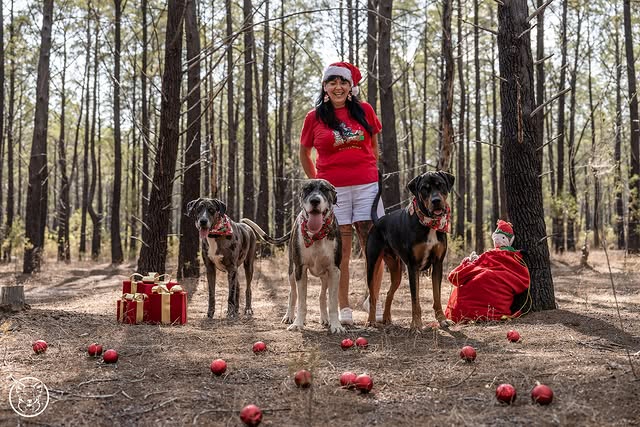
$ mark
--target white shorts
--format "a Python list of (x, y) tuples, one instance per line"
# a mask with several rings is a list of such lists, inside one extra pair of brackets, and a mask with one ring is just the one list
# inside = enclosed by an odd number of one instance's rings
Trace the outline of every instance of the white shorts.
[[(360, 221), (371, 220), (371, 208), (376, 194), (378, 190), (378, 181), (374, 183), (359, 185), (340, 187), (336, 187), (337, 197), (337, 202), (334, 207), (334, 212), (339, 225), (348, 225)], [(384, 206), (381, 198), (378, 204), (377, 209), (378, 218), (384, 216)]]

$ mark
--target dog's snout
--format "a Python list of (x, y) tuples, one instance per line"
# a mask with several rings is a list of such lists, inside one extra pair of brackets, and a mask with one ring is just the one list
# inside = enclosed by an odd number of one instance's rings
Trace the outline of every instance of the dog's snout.
[(431, 198), (431, 200), (432, 204), (437, 205), (441, 203), (442, 203), (442, 197), (441, 199), (440, 195), (433, 195)]
[(320, 197), (316, 195), (311, 197), (310, 196), (309, 202), (312, 206), (317, 207), (321, 202), (322, 201)]
[(200, 218), (199, 223), (202, 228), (206, 228), (208, 225), (208, 220), (205, 218)]

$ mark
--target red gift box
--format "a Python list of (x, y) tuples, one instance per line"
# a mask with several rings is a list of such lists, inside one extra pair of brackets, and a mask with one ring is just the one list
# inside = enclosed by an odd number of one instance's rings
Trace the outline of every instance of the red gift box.
[(132, 294), (131, 292), (123, 295), (121, 299), (117, 301), (117, 319), (119, 323), (134, 324), (138, 324), (143, 322), (146, 309), (145, 304), (148, 304), (148, 296), (141, 293)]
[(132, 274), (129, 279), (123, 281), (123, 294), (132, 293), (130, 294), (143, 293), (148, 295), (152, 295), (152, 288), (156, 285), (160, 284), (171, 285), (178, 284), (170, 281), (164, 282), (160, 280), (169, 276), (167, 275), (160, 275), (154, 272), (151, 272), (146, 276), (136, 273)]
[(144, 312), (144, 322), (158, 324), (185, 324), (187, 321), (187, 294), (180, 285), (174, 282), (170, 282), (166, 284), (160, 284), (153, 287), (152, 292), (149, 296), (148, 305)]

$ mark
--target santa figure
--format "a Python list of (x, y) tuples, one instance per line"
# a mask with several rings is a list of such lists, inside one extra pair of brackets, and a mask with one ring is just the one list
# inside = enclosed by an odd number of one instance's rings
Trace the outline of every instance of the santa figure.
[(460, 265), (448, 274), (448, 279), (455, 287), (450, 297), (445, 313), (448, 318), (456, 322), (487, 320), (498, 320), (520, 316), (521, 312), (516, 307), (512, 307), (515, 295), (521, 295), (529, 290), (530, 279), (528, 269), (523, 260), (521, 252), (512, 247), (515, 236), (512, 225), (508, 222), (502, 220), (498, 220), (496, 229), (492, 235), (494, 248), (478, 255), (474, 252), (468, 257), (464, 258)]

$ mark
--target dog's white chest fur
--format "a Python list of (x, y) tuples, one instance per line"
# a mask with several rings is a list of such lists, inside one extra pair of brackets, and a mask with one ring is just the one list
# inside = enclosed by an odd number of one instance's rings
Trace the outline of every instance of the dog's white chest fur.
[(220, 254), (217, 254), (218, 250), (218, 246), (216, 240), (208, 237), (208, 248), (207, 255), (209, 259), (213, 262), (217, 269), (221, 271), (226, 272), (226, 268), (223, 263), (224, 256)]
[(416, 260), (417, 264), (418, 270), (423, 270), (428, 263), (432, 250), (439, 242), (437, 236), (437, 232), (435, 229), (431, 229), (428, 234), (426, 242), (419, 244), (414, 247), (414, 256)]
[(323, 239), (314, 241), (310, 247), (305, 247), (302, 243), (301, 252), (302, 264), (308, 267), (310, 273), (317, 277), (327, 273), (328, 268), (335, 268), (335, 261), (336, 241), (325, 238)]

